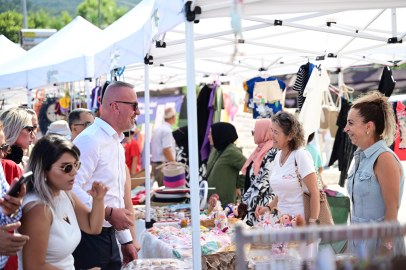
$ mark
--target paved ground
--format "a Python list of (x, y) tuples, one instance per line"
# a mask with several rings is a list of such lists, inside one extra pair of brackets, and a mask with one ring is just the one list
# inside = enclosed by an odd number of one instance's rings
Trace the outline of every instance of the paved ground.
[[(340, 192), (348, 196), (347, 189), (343, 188), (338, 185), (340, 172), (339, 173), (338, 168), (329, 167), (331, 168), (323, 171), (323, 178), (326, 183), (327, 184), (329, 189), (335, 190)], [(404, 224), (406, 223), (406, 189), (405, 187), (403, 194), (402, 200), (400, 208), (398, 215), (398, 218), (401, 223)], [(406, 161), (405, 161), (402, 164), (406, 171)]]

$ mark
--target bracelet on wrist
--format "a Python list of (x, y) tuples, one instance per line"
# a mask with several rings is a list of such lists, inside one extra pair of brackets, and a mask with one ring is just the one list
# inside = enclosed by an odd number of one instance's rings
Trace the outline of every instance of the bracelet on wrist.
[(108, 221), (111, 219), (111, 218), (113, 210), (112, 206), (111, 209), (111, 211), (109, 217), (105, 220)]
[(269, 205), (265, 206), (270, 210), (268, 211), (272, 211), (271, 207)]

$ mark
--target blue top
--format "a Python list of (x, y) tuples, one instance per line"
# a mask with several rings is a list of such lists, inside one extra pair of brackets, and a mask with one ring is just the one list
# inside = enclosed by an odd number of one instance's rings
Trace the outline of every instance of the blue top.
[[(354, 153), (355, 163), (349, 175), (347, 186), (348, 191), (352, 204), (352, 211), (351, 215), (352, 219), (352, 223), (375, 222), (383, 221), (385, 214), (385, 205), (380, 184), (375, 175), (373, 167), (378, 157), (385, 152), (389, 152), (393, 154), (401, 165), (399, 158), (396, 155), (386, 144), (384, 140), (380, 140), (363, 152), (360, 148)], [(404, 184), (404, 171), (402, 166), (402, 174), (399, 180), (400, 183), (399, 206), (402, 199)], [(385, 182), (385, 179), (380, 180)]]
[[(253, 102), (253, 94), (254, 90), (255, 82), (267, 81), (271, 81), (278, 80), (279, 85), (283, 92), (284, 90), (285, 92), (286, 85), (282, 80), (271, 77), (265, 78), (267, 79), (260, 77), (255, 77), (245, 82), (246, 88), (249, 95), (249, 101), (246, 107), (253, 108), (253, 118), (256, 119), (270, 118), (272, 115), (282, 110), (282, 106), (280, 102), (271, 103), (259, 104)], [(260, 106), (264, 106), (261, 108), (265, 111), (261, 112)]]

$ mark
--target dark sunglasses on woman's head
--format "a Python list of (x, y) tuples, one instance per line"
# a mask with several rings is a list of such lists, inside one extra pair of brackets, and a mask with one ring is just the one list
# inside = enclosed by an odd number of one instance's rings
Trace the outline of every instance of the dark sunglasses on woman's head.
[(61, 169), (66, 173), (70, 173), (75, 166), (76, 171), (77, 170), (79, 170), (81, 166), (81, 162), (80, 161), (76, 161), (76, 162), (72, 164), (73, 163), (68, 164), (63, 167), (52, 166), (55, 168)]
[(282, 121), (284, 121), (289, 120), (290, 123), (290, 120), (290, 119), (288, 114), (286, 113), (280, 113), (279, 116)]
[(2, 153), (7, 153), (8, 149), (9, 149), (9, 145), (7, 144), (5, 144), (0, 147), (0, 151), (4, 152)]

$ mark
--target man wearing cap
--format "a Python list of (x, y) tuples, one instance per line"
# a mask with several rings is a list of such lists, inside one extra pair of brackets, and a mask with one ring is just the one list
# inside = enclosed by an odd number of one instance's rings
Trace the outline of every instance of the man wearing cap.
[(94, 118), (91, 111), (87, 109), (81, 108), (77, 108), (79, 109), (74, 109), (69, 115), (68, 119), (69, 125), (69, 127), (72, 133), (71, 139), (72, 141), (83, 131), (88, 127), (94, 123)]
[(46, 133), (46, 135), (51, 134), (64, 136), (65, 137), (70, 135), (71, 133), (68, 124), (65, 120), (59, 120), (54, 122), (53, 122), (48, 126), (48, 130)]
[(175, 161), (176, 150), (175, 149), (175, 141), (172, 135), (173, 130), (173, 126), (176, 122), (176, 112), (175, 108), (166, 108), (164, 118), (165, 119), (164, 123), (155, 130), (153, 135), (151, 144), (152, 148), (152, 164), (153, 174), (155, 181), (157, 181), (159, 187), (163, 186), (163, 174), (161, 170), (156, 168), (164, 162), (170, 162)]

